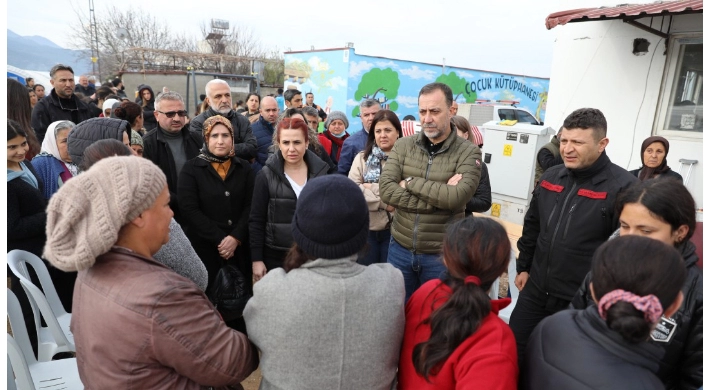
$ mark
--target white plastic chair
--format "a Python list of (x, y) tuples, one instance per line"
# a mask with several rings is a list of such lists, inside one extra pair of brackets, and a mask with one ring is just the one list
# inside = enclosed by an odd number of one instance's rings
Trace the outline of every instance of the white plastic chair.
[(84, 389), (79, 376), (77, 362), (75, 358), (44, 362), (38, 362), (35, 358), (26, 328), (18, 299), (9, 288), (7, 294), (8, 315), (13, 335), (7, 334), (7, 354), (9, 362), (8, 367), (13, 369), (7, 373), (9, 382), (14, 372), (16, 387), (23, 390), (54, 389), (59, 390)]
[[(66, 312), (60, 301), (47, 269), (42, 260), (33, 254), (22, 250), (14, 250), (8, 253), (8, 264), (12, 272), (19, 278), (23, 288), (31, 304), (34, 315), (35, 323), (38, 335), (38, 361), (43, 362), (51, 361), (54, 355), (61, 352), (76, 352), (73, 335), (70, 330), (71, 314)], [(44, 293), (31, 281), (27, 268), (27, 262), (31, 265), (38, 277)], [(47, 327), (41, 326), (41, 318), (44, 318)]]
[(519, 294), (519, 290), (515, 285), (514, 281), (517, 274), (516, 266), (516, 262), (517, 262), (515, 253), (511, 249), (510, 261), (508, 267), (508, 271), (509, 289), (511, 297), (511, 304), (505, 308), (498, 312), (498, 316), (502, 319), (507, 323), (509, 323), (509, 319), (518, 299)]

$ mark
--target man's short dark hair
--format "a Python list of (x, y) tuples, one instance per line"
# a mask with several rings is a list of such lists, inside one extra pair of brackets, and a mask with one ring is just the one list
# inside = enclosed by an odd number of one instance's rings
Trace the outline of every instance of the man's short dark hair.
[(594, 137), (595, 141), (599, 141), (607, 136), (607, 123), (603, 114), (600, 110), (593, 108), (581, 108), (572, 112), (563, 122), (563, 128), (568, 130), (575, 129), (592, 129), (594, 132)]
[(118, 85), (122, 83), (121, 79), (119, 78), (114, 78), (116, 79), (112, 80), (112, 84), (114, 87), (118, 87)]
[(308, 92), (304, 95), (307, 97), (310, 95), (313, 96), (313, 93), (312, 92)]
[(61, 64), (57, 64), (51, 68), (50, 73), (50, 77), (53, 79), (56, 72), (64, 70), (71, 72), (73, 76), (74, 75), (74, 71), (73, 71), (72, 67)]
[(284, 92), (284, 100), (287, 101), (291, 102), (291, 101), (296, 95), (300, 95), (302, 94), (301, 91), (300, 91), (296, 89), (289, 89)]
[(420, 97), (423, 95), (430, 94), (438, 90), (442, 91), (445, 95), (447, 108), (451, 107), (453, 103), (453, 93), (450, 87), (443, 83), (436, 82), (425, 85), (420, 91), (419, 96)]
[(199, 96), (200, 100), (205, 100), (206, 96), (206, 94), (200, 94)]
[(411, 115), (407, 115), (402, 119), (405, 120), (416, 120), (416, 119), (413, 115), (409, 114)]
[(278, 94), (282, 94), (284, 92), (283, 88), (278, 88), (277, 91)]

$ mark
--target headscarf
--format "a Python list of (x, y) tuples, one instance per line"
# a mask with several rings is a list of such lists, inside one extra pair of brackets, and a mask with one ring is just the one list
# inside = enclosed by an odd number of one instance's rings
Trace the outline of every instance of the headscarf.
[[(669, 144), (668, 140), (663, 137), (659, 136), (652, 136), (644, 140), (642, 144), (641, 153), (641, 160), (643, 165), (639, 173), (639, 178), (641, 181), (654, 178), (658, 174), (662, 174), (670, 170), (670, 167), (667, 166), (667, 157), (669, 150)], [(647, 148), (654, 142), (659, 142), (663, 144), (665, 149), (665, 154), (663, 159), (661, 163), (658, 167), (654, 168), (647, 167), (644, 162), (644, 153)]]
[(144, 147), (143, 139), (140, 135), (136, 130), (131, 130), (130, 141), (130, 145), (139, 145), (142, 147)]
[(45, 154), (53, 157), (65, 165), (73, 177), (79, 174), (79, 169), (77, 165), (72, 162), (66, 162), (62, 160), (58, 149), (56, 137), (59, 130), (63, 130), (64, 128), (57, 130), (58, 125), (65, 122), (71, 124), (70, 130), (76, 125), (70, 121), (55, 121), (48, 126), (46, 134), (41, 146), (40, 155)]
[(369, 155), (365, 164), (365, 168), (364, 172), (363, 179), (365, 183), (378, 183), (380, 177), (382, 166), (382, 161), (386, 161), (388, 156), (377, 146), (373, 146), (371, 154)]
[(217, 124), (222, 124), (227, 127), (233, 140), (234, 140), (234, 132), (231, 124), (229, 120), (223, 116), (219, 115), (216, 115), (209, 118), (204, 122), (203, 129), (203, 135), (204, 145), (198, 157), (206, 161), (211, 162), (223, 163), (231, 159), (235, 154), (235, 152), (232, 143), (232, 149), (227, 156), (221, 157), (215, 155), (208, 150), (208, 139), (213, 128)]

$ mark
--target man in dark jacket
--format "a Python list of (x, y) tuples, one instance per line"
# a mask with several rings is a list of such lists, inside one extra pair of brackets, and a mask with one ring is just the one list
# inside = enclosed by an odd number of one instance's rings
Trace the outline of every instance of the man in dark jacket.
[(322, 108), (318, 105), (314, 103), (314, 94), (311, 92), (307, 92), (306, 95), (306, 102), (303, 106), (311, 107), (317, 110), (318, 114), (318, 118), (319, 117), (321, 122), (325, 121), (327, 117), (327, 115)]
[(344, 141), (338, 164), (338, 173), (348, 176), (354, 159), (357, 154), (364, 149), (366, 144), (370, 127), (375, 115), (381, 108), (380, 103), (374, 99), (364, 99), (360, 104), (360, 118), (363, 126), (362, 130), (353, 134)]
[(75, 90), (74, 91), (82, 94), (87, 97), (91, 97), (96, 91), (95, 86), (91, 85), (89, 82), (87, 75), (83, 75), (79, 77), (79, 84), (75, 86)]
[(269, 154), (269, 148), (273, 143), (273, 136), (275, 129), (276, 122), (279, 112), (278, 105), (274, 97), (267, 96), (262, 99), (259, 110), (261, 115), (258, 120), (251, 125), (257, 144), (257, 154), (252, 166), (255, 174), (259, 172), (265, 165)]
[(580, 284), (590, 269), (593, 252), (618, 228), (618, 215), (614, 215), (614, 204), (617, 194), (637, 180), (624, 169), (612, 163), (607, 156), (604, 150), (608, 143), (606, 119), (600, 110), (590, 108), (582, 108), (573, 112), (565, 119), (562, 130), (558, 135), (564, 165), (558, 165), (548, 169), (541, 177), (539, 185), (535, 188), (530, 205), (524, 220), (523, 232), (518, 242), (519, 253), (515, 285), (521, 292), (510, 319), (510, 325), (516, 338), (519, 362), (523, 361), (525, 349), (530, 335), (537, 324), (544, 318), (568, 307)]
[(234, 147), (236, 156), (251, 162), (257, 155), (257, 140), (253, 133), (248, 119), (244, 116), (235, 112), (232, 105), (232, 99), (230, 86), (226, 81), (219, 79), (215, 79), (208, 82), (205, 87), (206, 95), (206, 100), (210, 104), (207, 110), (190, 121), (190, 130), (201, 135), (202, 137), (203, 125), (207, 118), (217, 115), (221, 115), (229, 119), (232, 125), (234, 133)]
[(170, 193), (170, 206), (174, 213), (174, 218), (178, 223), (182, 224), (178, 203), (177, 190), (177, 183), (179, 174), (184, 164), (199, 154), (204, 142), (200, 133), (191, 132), (185, 122), (187, 114), (183, 100), (180, 94), (176, 92), (168, 92), (160, 95), (155, 102), (155, 116), (159, 126), (150, 131), (143, 137), (144, 145), (144, 157), (152, 161), (159, 166), (166, 176)]
[(35, 132), (40, 143), (43, 141), (47, 129), (50, 124), (56, 121), (66, 120), (71, 121), (77, 124), (92, 117), (87, 105), (74, 95), (75, 82), (73, 69), (69, 66), (58, 64), (50, 69), (51, 84), (53, 88), (47, 96), (36, 104), (32, 112), (31, 125)]

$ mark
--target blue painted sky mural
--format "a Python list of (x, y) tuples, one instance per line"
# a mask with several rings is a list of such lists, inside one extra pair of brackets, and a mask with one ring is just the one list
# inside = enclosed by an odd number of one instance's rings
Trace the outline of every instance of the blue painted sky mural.
[(396, 112), (400, 118), (410, 114), (418, 118), (418, 93), (423, 85), (433, 82), (443, 82), (451, 87), (456, 101), (460, 103), (472, 103), (478, 100), (497, 100), (518, 101), (517, 107), (525, 108), (544, 121), (549, 79), (422, 63), (354, 54), (354, 48), (333, 50), (285, 53), (285, 79), (284, 88), (295, 87), (304, 92), (314, 92), (315, 102), (327, 111), (336, 110), (345, 112), (350, 120), (348, 132), (353, 133), (362, 128), (359, 118), (359, 102), (367, 96), (380, 100), (382, 106)]

